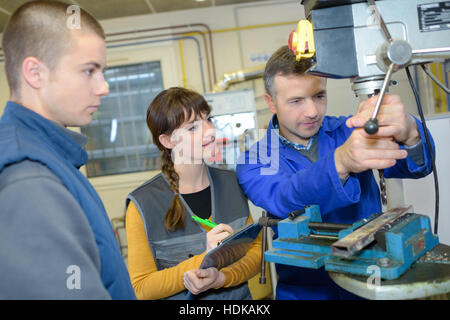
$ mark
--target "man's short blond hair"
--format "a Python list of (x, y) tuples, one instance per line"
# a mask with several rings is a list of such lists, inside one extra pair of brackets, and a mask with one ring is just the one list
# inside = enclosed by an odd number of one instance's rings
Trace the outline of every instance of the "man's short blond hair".
[[(71, 34), (72, 30), (68, 21), (73, 15), (73, 11), (69, 10), (70, 5), (64, 3), (53, 1), (33, 1), (25, 4), (20, 7), (13, 13), (6, 26), (3, 33), (2, 45), (5, 57), (5, 67), (7, 79), (10, 87), (11, 93), (18, 93), (21, 87), (21, 70), (23, 62), (27, 57), (34, 57), (38, 59), (51, 69), (55, 67), (66, 50), (70, 49), (71, 41)], [(79, 7), (79, 26), (82, 31), (92, 32), (104, 39), (106, 38), (103, 28), (98, 21), (87, 12)]]

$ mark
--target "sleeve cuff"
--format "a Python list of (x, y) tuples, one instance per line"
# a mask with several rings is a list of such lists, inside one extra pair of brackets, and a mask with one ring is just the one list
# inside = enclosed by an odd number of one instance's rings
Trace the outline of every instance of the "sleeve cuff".
[(344, 179), (340, 179), (340, 178), (337, 172), (336, 166), (334, 160), (334, 153), (330, 153), (329, 166), (329, 173), (332, 184), (342, 202), (347, 204), (347, 205), (355, 203), (359, 201), (361, 192), (359, 181), (352, 173)]
[(218, 287), (213, 288), (215, 289), (225, 288), (229, 287), (232, 281), (232, 275), (230, 270), (226, 267), (218, 271), (223, 272), (225, 279), (222, 285)]
[(412, 146), (408, 146), (404, 145), (403, 148), (408, 152), (408, 156), (416, 165), (420, 167), (424, 165), (425, 162), (422, 145), (423, 146), (422, 140), (421, 139), (418, 143)]

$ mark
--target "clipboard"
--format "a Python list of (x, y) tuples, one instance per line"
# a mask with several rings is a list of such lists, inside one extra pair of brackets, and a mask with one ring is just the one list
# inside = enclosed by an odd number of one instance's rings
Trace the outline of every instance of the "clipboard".
[[(211, 267), (215, 267), (219, 270), (222, 268), (232, 264), (242, 258), (248, 251), (254, 241), (260, 233), (261, 227), (259, 224), (256, 223), (250, 224), (244, 227), (223, 240), (221, 244), (215, 248), (210, 250), (205, 256), (199, 268), (200, 269), (206, 269)], [(196, 296), (189, 291), (184, 299), (189, 300), (193, 300)]]
[(254, 223), (255, 224), (250, 224), (244, 227), (223, 240), (221, 244), (207, 253), (204, 258), (200, 266), (200, 269), (206, 269), (211, 267), (215, 267), (219, 270), (241, 259), (248, 251), (260, 232), (261, 228), (260, 224)]

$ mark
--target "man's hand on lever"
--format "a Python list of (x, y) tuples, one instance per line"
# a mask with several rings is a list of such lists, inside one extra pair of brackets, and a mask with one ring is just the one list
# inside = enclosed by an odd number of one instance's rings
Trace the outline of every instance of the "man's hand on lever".
[[(408, 113), (399, 96), (390, 94), (392, 95), (385, 95), (377, 118), (379, 127), (379, 131), (375, 134), (371, 135), (364, 133), (367, 137), (379, 138), (378, 137), (386, 138), (391, 137), (397, 142), (411, 147), (420, 141), (420, 136), (418, 131), (416, 122), (412, 116)], [(369, 99), (360, 103), (357, 114), (354, 116), (348, 119), (346, 123), (349, 128), (358, 128), (363, 126), (372, 115), (378, 96), (374, 96)]]
[(409, 115), (400, 99), (398, 95), (386, 95), (383, 100), (378, 117), (379, 130), (376, 134), (370, 135), (365, 132), (363, 128), (365, 124), (372, 114), (378, 97), (374, 96), (360, 104), (356, 115), (347, 120), (346, 125), (350, 128), (355, 128), (352, 134), (343, 145), (336, 149), (335, 156), (336, 169), (341, 179), (345, 179), (350, 173), (357, 173), (371, 169), (383, 169), (391, 167), (395, 165), (396, 161), (407, 157), (407, 151), (399, 149), (399, 144), (404, 144), (410, 146), (417, 144), (420, 140), (420, 136), (417, 127), (416, 121)]

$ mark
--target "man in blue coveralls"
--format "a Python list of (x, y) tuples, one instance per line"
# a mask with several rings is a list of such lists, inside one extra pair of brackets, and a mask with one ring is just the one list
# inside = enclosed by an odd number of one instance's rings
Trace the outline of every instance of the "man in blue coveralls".
[[(407, 112), (399, 97), (394, 95), (385, 96), (378, 115), (379, 131), (370, 137), (362, 128), (372, 114), (378, 96), (373, 97), (360, 104), (357, 114), (352, 117), (333, 117), (325, 115), (327, 107), (326, 78), (304, 74), (305, 67), (302, 62), (297, 62), (295, 56), (287, 45), (277, 50), (267, 62), (264, 75), (266, 93), (264, 97), (273, 115), (264, 138), (252, 146), (238, 161), (237, 174), (241, 187), (254, 204), (263, 208), (276, 218), (287, 218), (289, 213), (313, 204), (319, 204), (323, 222), (352, 223), (382, 210), (379, 190), (371, 169), (385, 169), (385, 178), (421, 178), (431, 173), (431, 163), (422, 127), (419, 121)], [(343, 299), (351, 297), (333, 283), (323, 268), (318, 270), (294, 267), (277, 264), (278, 281), (276, 299)]]

